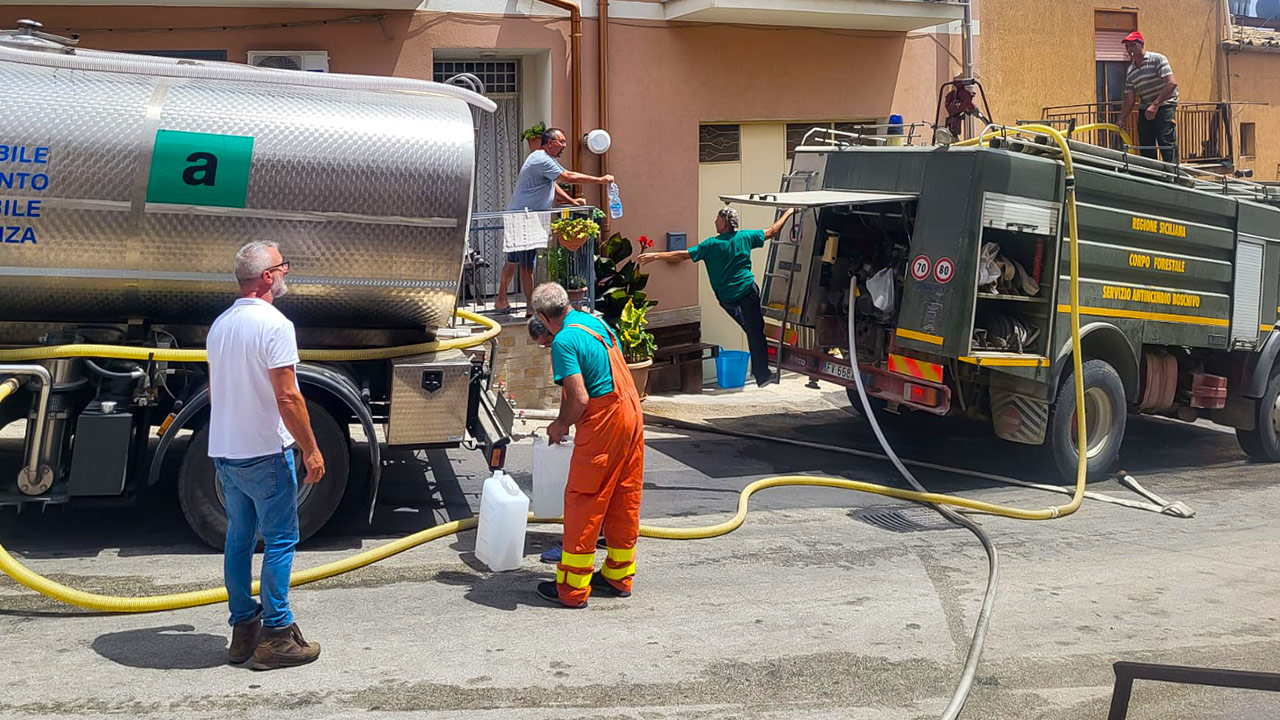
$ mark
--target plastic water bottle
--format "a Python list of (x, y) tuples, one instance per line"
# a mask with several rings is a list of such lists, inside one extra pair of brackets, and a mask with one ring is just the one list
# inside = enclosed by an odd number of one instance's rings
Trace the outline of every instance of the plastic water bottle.
[(572, 440), (565, 440), (558, 444), (550, 444), (541, 437), (535, 437), (533, 449), (533, 491), (532, 506), (534, 516), (538, 518), (555, 518), (563, 515), (564, 507), (564, 498), (573, 450)]
[(608, 189), (609, 204), (610, 218), (617, 219), (623, 217), (623, 207), (620, 198), (619, 189), (615, 181), (609, 184)]
[(484, 481), (482, 493), (480, 516), (476, 536), (475, 557), (496, 572), (520, 568), (522, 561), (529, 506), (529, 499), (519, 488), (512, 477), (499, 470)]

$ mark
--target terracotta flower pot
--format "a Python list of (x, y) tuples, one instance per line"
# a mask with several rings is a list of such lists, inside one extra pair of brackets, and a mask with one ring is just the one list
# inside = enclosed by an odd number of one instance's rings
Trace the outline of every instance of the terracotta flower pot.
[(575, 239), (567, 238), (561, 233), (553, 229), (552, 234), (557, 244), (562, 247), (571, 252), (575, 252), (586, 244), (590, 240), (595, 239), (590, 237)]
[(642, 400), (647, 397), (647, 385), (651, 366), (653, 365), (653, 360), (649, 359), (640, 362), (627, 364), (632, 376), (637, 392)]
[(586, 299), (587, 288), (568, 289), (567, 292), (568, 296), (571, 303), (580, 303)]
[(530, 152), (535, 151), (542, 148), (542, 143), (541, 136), (536, 138), (527, 139), (528, 144)]

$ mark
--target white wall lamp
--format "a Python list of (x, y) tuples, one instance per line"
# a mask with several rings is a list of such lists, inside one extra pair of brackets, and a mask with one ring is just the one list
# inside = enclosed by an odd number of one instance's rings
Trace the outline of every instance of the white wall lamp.
[(591, 152), (598, 155), (603, 154), (609, 150), (611, 146), (611, 137), (609, 133), (602, 129), (595, 129), (585, 134), (582, 141), (585, 148)]

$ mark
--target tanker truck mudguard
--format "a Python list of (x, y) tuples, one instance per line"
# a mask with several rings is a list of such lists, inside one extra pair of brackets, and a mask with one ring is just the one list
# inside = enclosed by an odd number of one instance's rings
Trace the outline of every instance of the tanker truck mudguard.
[[(762, 295), (773, 359), (784, 369), (851, 388), (857, 371), (886, 419), (907, 433), (944, 415), (988, 421), (998, 438), (1042, 447), (1064, 479), (1075, 479), (1076, 461), (1063, 165), (1059, 148), (1021, 127), (1016, 135), (993, 126), (980, 141), (933, 147), (872, 145), (876, 139), (815, 130), (797, 151), (780, 193), (722, 196), (726, 203), (800, 209), (769, 250)], [(1130, 414), (1149, 413), (1187, 421), (1203, 418), (1235, 429), (1242, 450), (1255, 461), (1280, 462), (1280, 331), (1276, 330), (1280, 276), (1280, 196), (1274, 187), (1195, 174), (1186, 169), (1071, 140), (1078, 203), (1081, 328), (1090, 479), (1102, 478), (1115, 464)], [(850, 362), (847, 317), (851, 311), (859, 358)]]
[[(226, 522), (219, 485), (207, 454), (209, 403), (203, 343), (210, 322), (236, 298), (232, 267), (237, 249), (250, 240), (274, 240), (291, 264), (290, 293), (279, 306), (296, 325), (302, 360), (297, 374), (327, 466), (325, 482), (299, 488), (300, 533), (304, 539), (323, 527), (348, 492), (372, 514), (380, 477), (382, 444), (400, 448), (477, 448), (493, 468), (503, 465), (512, 422), (511, 410), (491, 386), (497, 324), (479, 317), (455, 324), (454, 311), (470, 216), (475, 152), (472, 109), (493, 110), (491, 101), (455, 87), (406, 79), (317, 74), (83, 50), (25, 20), (22, 29), (0, 33), (0, 74), (9, 110), (0, 121), (0, 381), (6, 365), (38, 363), (49, 376), (23, 374), (21, 389), (0, 410), (0, 425), (27, 421), (22, 461), (17, 476), (0, 478), (0, 507), (112, 498), (129, 500), (175, 473), (183, 513), (200, 539), (221, 548)], [(358, 431), (367, 450), (351, 442)]]

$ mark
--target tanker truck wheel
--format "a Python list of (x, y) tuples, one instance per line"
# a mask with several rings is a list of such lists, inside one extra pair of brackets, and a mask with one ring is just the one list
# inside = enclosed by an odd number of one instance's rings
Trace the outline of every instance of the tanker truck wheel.
[(1258, 462), (1280, 462), (1280, 373), (1272, 375), (1262, 399), (1257, 402), (1255, 418), (1255, 428), (1251, 430), (1243, 430), (1237, 429), (1236, 433), (1239, 444), (1251, 460)]
[[(1083, 362), (1083, 372), (1087, 430), (1088, 481), (1104, 479), (1118, 459), (1127, 419), (1127, 405), (1122, 380), (1113, 367), (1105, 361), (1096, 359)], [(1046, 445), (1060, 476), (1069, 483), (1074, 484), (1076, 480), (1078, 454), (1075, 410), (1076, 405), (1074, 372), (1068, 372), (1059, 389), (1058, 397), (1051, 410)]]
[[(342, 427), (320, 403), (307, 399), (307, 408), (318, 446), (325, 460), (326, 474), (319, 483), (308, 485), (302, 482), (305, 472), (300, 451), (294, 450), (298, 484), (299, 541), (305, 541), (319, 530), (332, 517), (345, 492), (349, 473), (349, 444)], [(209, 428), (207, 424), (194, 433), (183, 458), (178, 477), (178, 492), (181, 508), (190, 527), (200, 539), (213, 548), (221, 550), (224, 544), (227, 522), (222, 489), (212, 462), (207, 456)]]

